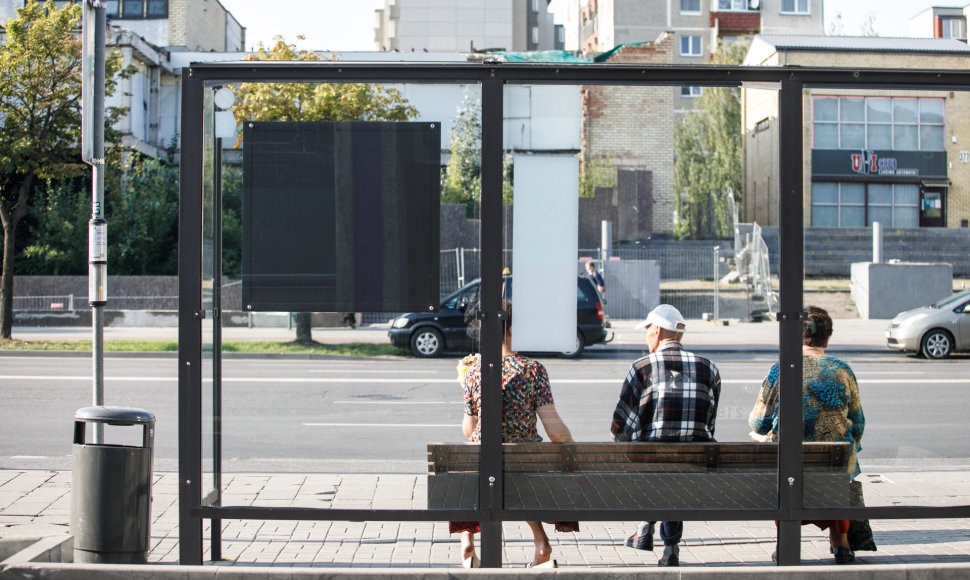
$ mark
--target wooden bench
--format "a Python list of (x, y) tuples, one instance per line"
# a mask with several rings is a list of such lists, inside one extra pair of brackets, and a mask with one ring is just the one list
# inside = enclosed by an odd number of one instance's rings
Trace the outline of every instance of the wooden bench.
[[(503, 443), (505, 509), (651, 509), (739, 509), (770, 508), (777, 506), (777, 444), (748, 442), (686, 443), (651, 442), (637, 443)], [(480, 446), (475, 444), (428, 443), (428, 509), (470, 509), (477, 507), (479, 454)], [(804, 505), (808, 507), (835, 507), (848, 505), (849, 478), (847, 471), (849, 443), (803, 443)]]

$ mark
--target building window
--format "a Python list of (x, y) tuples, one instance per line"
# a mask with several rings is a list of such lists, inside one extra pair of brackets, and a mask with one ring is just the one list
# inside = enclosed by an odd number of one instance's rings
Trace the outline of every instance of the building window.
[(702, 87), (696, 86), (682, 86), (681, 89), (681, 96), (689, 98), (696, 98), (702, 96)]
[(538, 45), (539, 41), (539, 30), (537, 26), (533, 26), (532, 28), (531, 26), (531, 41), (533, 45)]
[(701, 0), (680, 0), (680, 13), (701, 13)]
[(717, 10), (722, 11), (748, 11), (748, 5), (747, 0), (717, 0)]
[(812, 101), (813, 131), (813, 149), (854, 149), (916, 151), (944, 151), (944, 102), (942, 98), (853, 97), (815, 96)]
[(780, 12), (783, 14), (809, 14), (809, 0), (781, 0), (781, 8)]
[(532, 5), (531, 9), (533, 13), (538, 13), (539, 11), (539, 0), (532, 0), (531, 5), (532, 3)]
[(125, 19), (146, 19), (167, 18), (168, 14), (168, 0), (105, 0), (106, 12), (106, 16), (110, 18)]
[(942, 17), (941, 20), (942, 34), (942, 38), (951, 38), (961, 40), (966, 40), (966, 22), (964, 18), (960, 17)]
[(915, 184), (866, 183), (848, 182), (816, 182), (812, 188), (812, 227), (866, 227), (878, 222), (887, 227), (900, 228), (918, 228), (919, 198), (919, 187)]
[(680, 52), (681, 56), (686, 56), (697, 57), (702, 56), (701, 40), (702, 36), (682, 36), (680, 44), (681, 48)]

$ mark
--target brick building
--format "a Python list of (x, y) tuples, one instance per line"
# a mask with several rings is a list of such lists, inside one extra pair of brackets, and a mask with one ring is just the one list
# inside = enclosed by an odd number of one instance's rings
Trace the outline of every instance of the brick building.
[[(886, 90), (855, 90), (839, 88), (809, 88), (803, 96), (805, 226), (837, 228), (867, 227), (878, 220), (885, 228), (967, 228), (970, 209), (970, 95), (960, 91)], [(750, 66), (784, 66), (825, 67), (837, 62), (842, 67), (944, 69), (966, 70), (970, 65), (970, 46), (953, 39), (912, 38), (756, 36), (744, 63)], [(769, 226), (777, 225), (778, 189), (778, 94), (768, 90), (750, 88), (742, 90), (744, 188), (743, 219)]]

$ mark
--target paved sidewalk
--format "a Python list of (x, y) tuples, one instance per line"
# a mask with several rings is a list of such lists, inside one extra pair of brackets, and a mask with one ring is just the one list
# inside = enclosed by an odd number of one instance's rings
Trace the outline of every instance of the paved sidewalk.
[[(223, 521), (223, 560), (216, 565), (229, 566), (457, 568), (459, 559), (458, 537), (449, 535), (445, 522), (368, 522), (254, 521)], [(226, 474), (224, 504), (241, 506), (418, 509), (425, 508), (426, 475)], [(0, 538), (69, 534), (70, 472), (0, 470)], [(879, 551), (857, 553), (858, 564), (970, 563), (970, 519), (938, 519), (934, 520), (887, 520), (871, 522)], [(682, 558), (683, 567), (713, 566), (742, 567), (771, 565), (775, 528), (772, 522), (686, 522)], [(865, 496), (869, 506), (892, 505), (946, 506), (970, 504), (970, 471), (879, 471), (864, 477)], [(637, 522), (582, 522), (580, 533), (549, 533), (560, 568), (608, 567), (622, 569), (655, 565), (660, 549), (652, 553), (633, 550), (621, 544)], [(178, 557), (177, 473), (155, 473), (149, 563), (176, 564)], [(518, 567), (532, 558), (531, 534), (523, 522), (504, 523), (504, 559), (507, 567)], [(831, 565), (827, 535), (810, 526), (802, 528), (803, 565)]]

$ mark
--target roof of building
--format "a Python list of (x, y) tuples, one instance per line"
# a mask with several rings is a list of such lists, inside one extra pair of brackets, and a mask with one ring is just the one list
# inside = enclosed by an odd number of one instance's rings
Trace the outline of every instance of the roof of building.
[(766, 35), (756, 35), (755, 41), (760, 40), (778, 50), (834, 51), (899, 52), (965, 53), (970, 53), (970, 45), (953, 39), (931, 38), (911, 38), (832, 36)]

